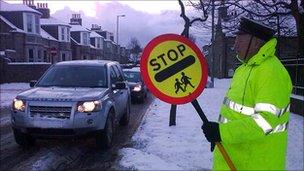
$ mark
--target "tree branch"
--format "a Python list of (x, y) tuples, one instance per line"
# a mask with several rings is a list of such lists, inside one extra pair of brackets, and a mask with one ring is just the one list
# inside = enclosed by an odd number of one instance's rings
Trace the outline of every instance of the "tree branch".
[(189, 36), (189, 27), (191, 26), (190, 21), (190, 19), (186, 16), (185, 12), (185, 8), (183, 3), (182, 0), (178, 0), (179, 4), (181, 8), (181, 13), (180, 15), (184, 20), (185, 21), (184, 28), (183, 32), (180, 34), (188, 38)]
[(270, 5), (268, 0), (266, 4), (266, 2), (262, 2), (261, 0), (252, 0), (255, 2), (264, 6), (271, 7), (272, 8), (273, 7), (277, 7), (281, 5), (288, 9), (291, 9), (291, 4), (286, 3), (288, 2), (281, 1), (271, 4)]
[(291, 14), (291, 11), (285, 12), (276, 12), (265, 14), (260, 14), (248, 9), (242, 5), (238, 3), (229, 2), (225, 2), (227, 3), (225, 4), (232, 5), (236, 6), (244, 11), (245, 11), (256, 16), (261, 17), (266, 17), (280, 15), (287, 15)]

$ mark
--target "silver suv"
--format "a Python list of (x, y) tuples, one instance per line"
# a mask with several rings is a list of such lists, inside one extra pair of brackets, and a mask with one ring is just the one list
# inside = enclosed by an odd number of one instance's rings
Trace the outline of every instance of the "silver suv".
[(74, 61), (60, 62), (50, 67), (38, 82), (33, 81), (30, 83), (32, 88), (17, 95), (13, 102), (12, 107), (11, 118), (15, 141), (22, 146), (29, 146), (34, 144), (36, 138), (52, 138), (73, 137), (91, 134), (95, 135), (97, 145), (106, 148), (110, 148), (112, 144), (114, 127), (118, 122), (122, 125), (128, 125), (130, 114), (130, 91), (126, 83), (121, 67), (118, 62), (99, 60), (84, 60), (82, 61)]

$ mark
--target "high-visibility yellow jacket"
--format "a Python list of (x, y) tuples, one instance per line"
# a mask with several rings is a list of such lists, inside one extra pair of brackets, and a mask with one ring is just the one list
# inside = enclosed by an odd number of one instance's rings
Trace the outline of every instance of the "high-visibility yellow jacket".
[[(289, 117), (289, 110), (290, 96), (292, 89), (292, 85), (290, 77), (287, 71), (275, 55), (275, 49), (277, 41), (273, 38), (263, 45), (257, 54), (237, 68), (234, 75), (229, 89), (226, 94), (223, 104), (221, 108), (219, 120), (220, 124), (220, 132), (222, 143), (228, 154), (231, 158), (237, 170), (285, 170), (285, 160), (287, 141), (287, 129)], [(228, 166), (220, 153), (217, 147), (214, 153), (214, 161), (213, 170), (229, 170)]]

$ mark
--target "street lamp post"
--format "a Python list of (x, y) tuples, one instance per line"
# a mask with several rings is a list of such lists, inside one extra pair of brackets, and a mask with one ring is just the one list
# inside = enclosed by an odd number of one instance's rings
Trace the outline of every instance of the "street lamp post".
[(117, 22), (116, 35), (116, 40), (117, 46), (119, 44), (118, 39), (119, 41), (118, 37), (119, 23), (119, 18), (121, 17), (125, 17), (125, 15), (117, 15)]
[(214, 17), (215, 9), (214, 0), (212, 0), (212, 28), (211, 43), (211, 49), (212, 53), (211, 60), (211, 86), (209, 87), (214, 88), (214, 84), (215, 68), (215, 64), (214, 66), (215, 61), (215, 57), (214, 52), (215, 54), (214, 45), (215, 41), (214, 30)]

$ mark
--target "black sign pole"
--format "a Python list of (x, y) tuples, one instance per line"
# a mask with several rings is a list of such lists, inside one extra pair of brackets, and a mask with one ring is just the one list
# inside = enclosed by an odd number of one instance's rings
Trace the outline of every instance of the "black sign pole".
[[(220, 142), (215, 142), (215, 143), (218, 147), (225, 160), (229, 167), (232, 171), (235, 171), (236, 169), (232, 161), (228, 155), (226, 151)], [(191, 102), (194, 107), (196, 110), (201, 119), (202, 119), (203, 123), (208, 123), (209, 121), (202, 110), (197, 100), (198, 99), (196, 99)], [(213, 145), (215, 144), (211, 144), (211, 146)]]

